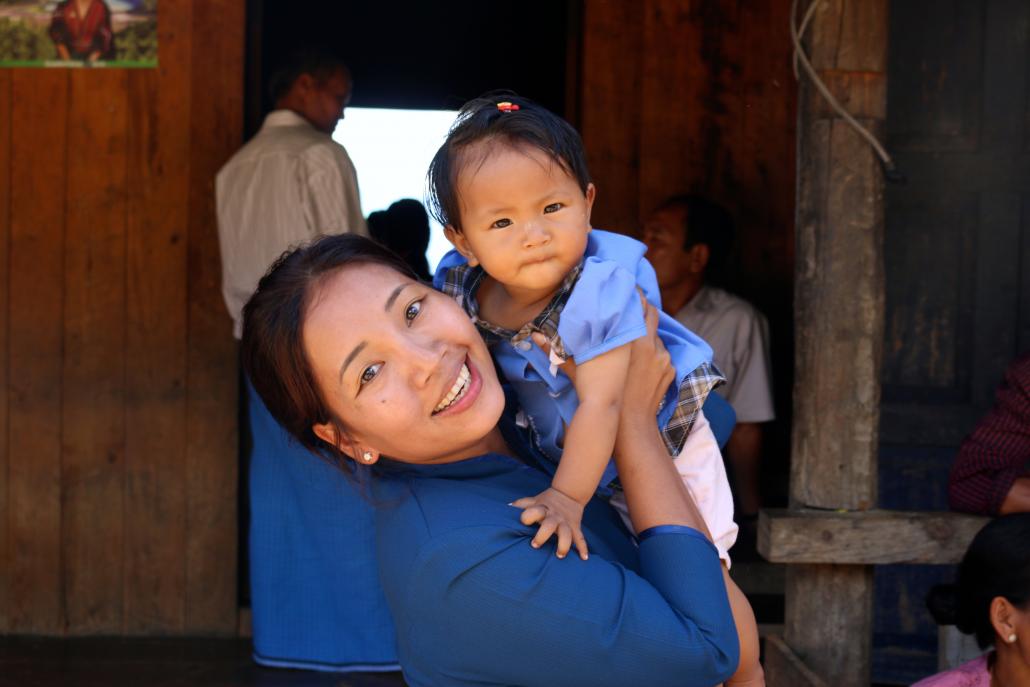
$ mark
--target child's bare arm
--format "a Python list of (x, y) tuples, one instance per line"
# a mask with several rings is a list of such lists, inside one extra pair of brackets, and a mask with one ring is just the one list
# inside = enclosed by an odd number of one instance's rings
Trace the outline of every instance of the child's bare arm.
[(532, 544), (539, 547), (554, 534), (558, 535), (557, 555), (564, 558), (573, 542), (583, 559), (587, 558), (588, 550), (580, 525), (583, 508), (595, 492), (605, 468), (612, 455), (621, 407), (621, 397), (629, 362), (629, 347), (623, 345), (576, 367), (576, 388), (580, 403), (566, 433), (563, 453), (550, 488), (536, 496), (518, 500), (513, 505), (525, 509), (521, 519), (524, 524), (541, 523)]

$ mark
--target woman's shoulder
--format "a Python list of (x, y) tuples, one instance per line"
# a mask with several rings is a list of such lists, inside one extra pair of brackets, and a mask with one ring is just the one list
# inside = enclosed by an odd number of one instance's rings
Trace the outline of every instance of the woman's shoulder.
[(986, 654), (953, 669), (924, 679), (914, 684), (913, 687), (990, 687), (990, 674), (987, 663)]

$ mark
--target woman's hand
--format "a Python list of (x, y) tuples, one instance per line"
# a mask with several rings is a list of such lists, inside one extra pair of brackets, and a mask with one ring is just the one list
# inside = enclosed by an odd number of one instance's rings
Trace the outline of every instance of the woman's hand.
[(630, 362), (622, 405), (623, 412), (620, 418), (620, 430), (629, 422), (645, 422), (655, 427), (658, 407), (668, 390), (675, 377), (675, 369), (671, 363), (671, 357), (657, 334), (659, 315), (657, 309), (642, 298), (647, 328), (647, 334), (630, 343)]

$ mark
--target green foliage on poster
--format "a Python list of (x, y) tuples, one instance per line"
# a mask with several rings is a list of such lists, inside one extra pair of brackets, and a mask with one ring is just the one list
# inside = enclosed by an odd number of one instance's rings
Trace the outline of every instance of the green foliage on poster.
[(57, 52), (45, 26), (33, 27), (19, 21), (12, 21), (6, 18), (0, 18), (0, 61), (35, 60), (51, 60), (57, 58)]
[(122, 31), (115, 34), (115, 45), (118, 61), (135, 62), (156, 62), (158, 54), (157, 29), (156, 19), (132, 23)]

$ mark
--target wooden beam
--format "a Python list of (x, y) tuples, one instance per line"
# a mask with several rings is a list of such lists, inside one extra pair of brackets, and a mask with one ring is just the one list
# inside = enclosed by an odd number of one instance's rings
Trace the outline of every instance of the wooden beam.
[(873, 611), (873, 567), (849, 565), (792, 565), (787, 568), (785, 596), (785, 640), (793, 652), (814, 672), (833, 687), (868, 687), (871, 679), (871, 654)]
[(840, 512), (809, 510), (766, 509), (759, 515), (758, 550), (767, 560), (778, 563), (835, 564), (953, 564), (959, 562), (974, 535), (988, 522), (988, 518), (944, 512), (910, 512), (879, 510), (860, 512)]
[(765, 638), (764, 653), (764, 665), (766, 684), (770, 687), (827, 687), (826, 683), (810, 669), (803, 662), (790, 648), (780, 636), (770, 635)]
[[(876, 507), (879, 413), (884, 321), (883, 250), (884, 203), (881, 167), (872, 149), (845, 120), (818, 104), (807, 76), (799, 83), (798, 176), (796, 219), (795, 314), (796, 361), (790, 495), (791, 508), (812, 507), (863, 511)], [(873, 568), (867, 565), (796, 565), (787, 568), (785, 639), (792, 651), (822, 679), (836, 687), (868, 686), (871, 672)], [(882, 134), (888, 33), (887, 0), (825, 0), (812, 17), (806, 48), (816, 71), (833, 75), (831, 87), (840, 100), (859, 106), (858, 117), (876, 136)], [(814, 556), (805, 547), (825, 548), (828, 542), (808, 538), (797, 554)]]
[[(791, 505), (863, 510), (875, 507), (884, 304), (882, 244), (883, 226), (883, 183), (879, 162), (868, 144), (847, 123), (821, 108), (814, 107), (813, 85), (803, 76), (800, 86), (798, 196), (796, 228), (795, 322), (796, 365), (791, 482)], [(886, 0), (828, 0), (811, 21), (809, 53), (817, 70), (834, 70), (836, 94), (846, 99), (851, 92), (864, 101), (865, 84), (883, 79), (887, 41)], [(867, 119), (862, 122), (879, 135), (882, 119)]]

